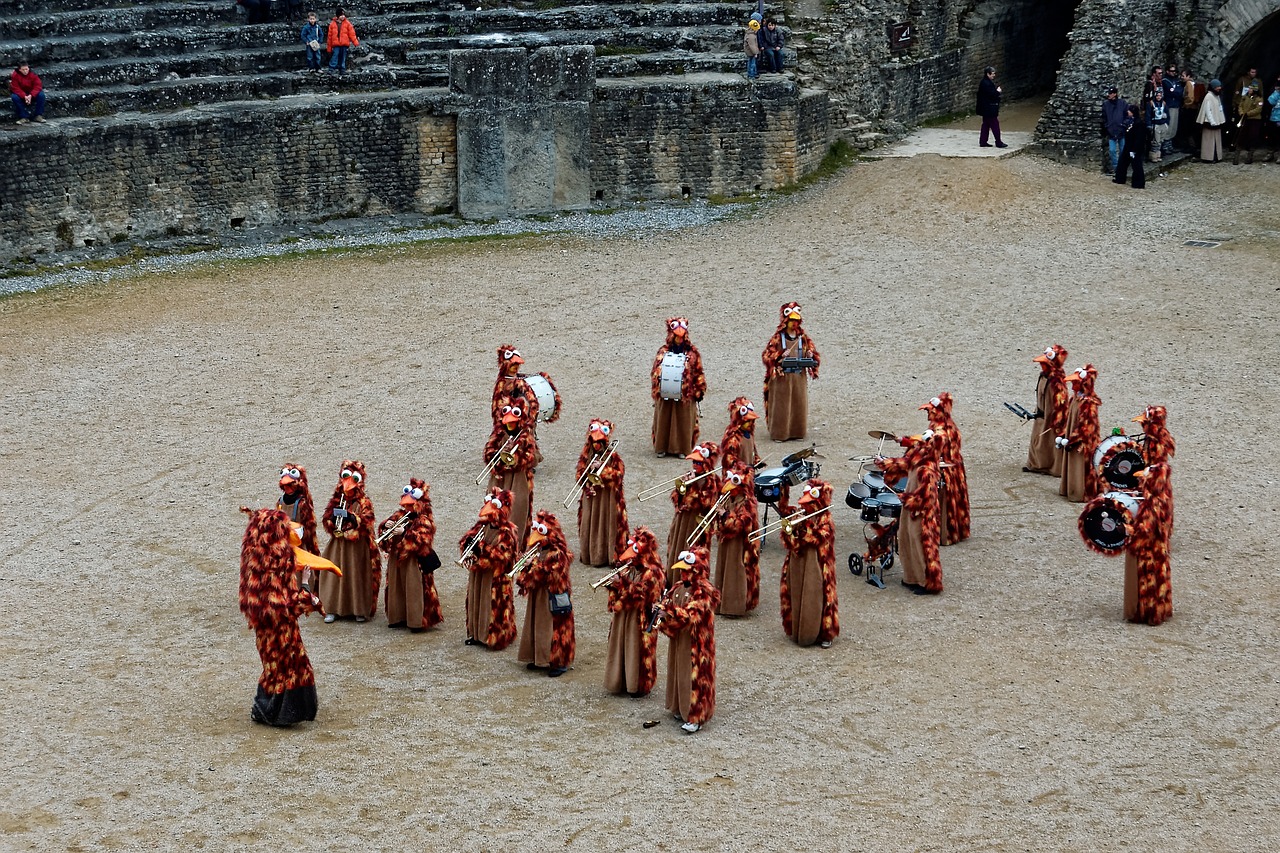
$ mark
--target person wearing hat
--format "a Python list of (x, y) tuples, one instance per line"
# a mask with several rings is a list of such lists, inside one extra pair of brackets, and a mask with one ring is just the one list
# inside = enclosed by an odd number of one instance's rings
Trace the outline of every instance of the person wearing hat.
[(1128, 105), (1124, 99), (1119, 97), (1118, 89), (1113, 86), (1108, 89), (1102, 104), (1101, 116), (1103, 133), (1107, 141), (1107, 157), (1105, 174), (1114, 175), (1118, 164), (1124, 141), (1125, 129), (1125, 121)]
[(1247, 151), (1247, 164), (1253, 164), (1254, 150), (1258, 147), (1261, 137), (1264, 101), (1261, 92), (1261, 84), (1255, 80), (1245, 92), (1238, 105), (1239, 125), (1239, 134), (1233, 155), (1233, 164), (1239, 165), (1241, 151)]
[(1221, 98), (1223, 86), (1220, 80), (1212, 79), (1209, 85), (1209, 91), (1204, 95), (1196, 122), (1202, 127), (1200, 157), (1203, 162), (1217, 162), (1222, 158), (1223, 150), (1222, 129), (1226, 122)]
[(754, 80), (758, 75), (758, 61), (762, 51), (759, 40), (759, 32), (761, 28), (760, 21), (753, 18), (748, 22), (744, 37), (744, 50), (747, 62), (747, 71), (746, 75), (749, 80)]

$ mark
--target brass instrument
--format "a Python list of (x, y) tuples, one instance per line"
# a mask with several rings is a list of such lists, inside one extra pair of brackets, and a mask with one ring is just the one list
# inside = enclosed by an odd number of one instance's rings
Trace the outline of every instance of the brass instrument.
[(748, 541), (755, 541), (763, 538), (771, 533), (780, 530), (790, 535), (798, 524), (807, 519), (814, 517), (830, 510), (830, 504), (805, 515), (804, 510), (799, 510), (782, 518), (772, 521), (748, 535)]
[(682, 495), (686, 493), (688, 486), (708, 476), (721, 472), (722, 467), (718, 466), (700, 475), (694, 475), (692, 470), (673, 478), (664, 481), (639, 493), (638, 500), (642, 502), (658, 496), (673, 487)]
[(625, 571), (629, 569), (631, 565), (631, 560), (618, 566), (607, 575), (599, 580), (590, 584), (590, 586), (593, 591), (608, 585)]
[(375, 539), (375, 545), (381, 545), (384, 541), (398, 533), (403, 533), (414, 516), (414, 513), (406, 512), (393, 526), (387, 529)]
[(669, 588), (658, 602), (653, 605), (647, 622), (644, 629), (645, 633), (653, 633), (659, 626), (666, 616), (666, 608), (672, 602), (674, 592), (678, 589), (682, 588), (678, 583)]
[(482, 540), (487, 531), (486, 527), (482, 527), (468, 543), (459, 559), (455, 561), (456, 564), (465, 568), (474, 556), (474, 552)]
[(583, 472), (576, 482), (574, 487), (562, 503), (563, 508), (568, 508), (580, 497), (589, 481), (598, 486), (601, 482), (600, 474), (611, 459), (619, 442), (615, 440), (610, 442), (605, 452), (595, 454), (585, 467)]
[(539, 542), (526, 550), (513, 565), (512, 569), (507, 574), (507, 579), (513, 579), (531, 565), (541, 551), (543, 546), (543, 542)]
[(686, 542), (686, 546), (690, 547), (709, 530), (714, 521), (715, 517), (731, 494), (731, 492), (722, 492), (715, 503), (694, 528)]
[(334, 513), (334, 529), (335, 533), (340, 533), (344, 531), (343, 522), (348, 516), (346, 508), (346, 499), (344, 493), (340, 498), (339, 504)]
[(500, 462), (507, 467), (513, 466), (515, 461), (514, 453), (518, 445), (519, 440), (523, 433), (523, 429), (508, 438), (475, 480), (476, 485), (480, 485), (489, 477)]

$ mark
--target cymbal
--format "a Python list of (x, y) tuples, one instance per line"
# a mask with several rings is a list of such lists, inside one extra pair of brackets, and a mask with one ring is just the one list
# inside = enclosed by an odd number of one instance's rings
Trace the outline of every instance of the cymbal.
[(872, 439), (896, 440), (897, 436), (893, 433), (885, 430), (871, 430), (868, 434)]
[(864, 456), (859, 456), (849, 457), (849, 461), (857, 462), (860, 464), (866, 464), (874, 461), (876, 456), (866, 455)]

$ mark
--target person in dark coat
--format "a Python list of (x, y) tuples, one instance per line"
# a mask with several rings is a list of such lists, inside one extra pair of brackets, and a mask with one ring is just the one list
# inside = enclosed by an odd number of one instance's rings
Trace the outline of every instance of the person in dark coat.
[(1145, 188), (1144, 155), (1147, 146), (1148, 132), (1144, 121), (1137, 118), (1138, 107), (1129, 104), (1126, 110), (1124, 142), (1113, 181), (1118, 184), (1125, 184), (1128, 170), (1132, 168), (1132, 186), (1136, 189)]
[(1003, 88), (995, 83), (996, 68), (987, 66), (978, 87), (976, 111), (983, 118), (980, 137), (980, 147), (992, 147), (988, 140), (990, 135), (994, 135), (995, 147), (1000, 148), (1009, 147), (1002, 141), (998, 115)]

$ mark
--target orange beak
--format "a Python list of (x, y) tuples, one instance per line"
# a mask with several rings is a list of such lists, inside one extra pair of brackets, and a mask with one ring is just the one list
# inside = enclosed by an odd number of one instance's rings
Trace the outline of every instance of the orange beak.
[(507, 413), (502, 418), (501, 422), (510, 432), (510, 428), (513, 427), (519, 423), (519, 419), (512, 413)]
[(633, 546), (629, 545), (619, 557), (619, 562), (623, 562), (632, 561), (638, 558), (638, 554)]
[(407, 509), (411, 509), (416, 502), (412, 495), (413, 494), (405, 494), (400, 497), (399, 505)]
[(531, 527), (527, 537), (527, 547), (531, 548), (540, 545), (548, 540), (547, 536), (536, 530)]
[(687, 334), (687, 330), (682, 327), (678, 327), (673, 330), (673, 334), (678, 338), (684, 338)]
[(798, 501), (798, 505), (804, 507), (810, 506), (818, 499), (811, 496), (807, 489)]
[(487, 523), (496, 521), (498, 517), (498, 509), (491, 503), (486, 501), (483, 505), (478, 516), (479, 520)]
[(301, 542), (302, 525), (295, 522), (290, 522), (289, 540), (290, 544), (295, 547), (300, 546)]
[(682, 560), (677, 560), (671, 567), (672, 570), (681, 571), (681, 572), (693, 568), (690, 564)]
[(749, 410), (745, 416), (744, 415), (744, 420), (753, 421), (759, 418), (759, 415), (753, 410)]
[(356, 487), (356, 482), (353, 478), (347, 477), (343, 477), (340, 482), (342, 488), (345, 493), (351, 493)]
[(603, 442), (607, 435), (602, 431), (598, 429), (593, 429), (589, 431), (589, 436), (593, 442)]
[(721, 489), (721, 494), (727, 494), (735, 490), (736, 484), (731, 480), (726, 478)]
[(1047, 356), (1042, 353), (1041, 354), (1033, 358), (1033, 362), (1048, 366), (1052, 364), (1052, 360)]
[(286, 490), (298, 481), (287, 475), (281, 477), (279, 484), (280, 488)]
[(1146, 420), (1145, 413), (1136, 416), (1131, 418), (1131, 422), (1145, 424)]

